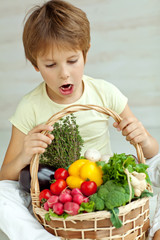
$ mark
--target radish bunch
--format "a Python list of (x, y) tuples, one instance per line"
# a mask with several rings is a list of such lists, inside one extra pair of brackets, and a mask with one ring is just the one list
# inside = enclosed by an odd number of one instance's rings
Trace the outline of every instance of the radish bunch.
[(75, 188), (71, 190), (70, 189), (66, 189), (61, 192), (59, 196), (55, 195), (52, 195), (44, 204), (44, 209), (48, 212), (50, 207), (53, 211), (55, 213), (58, 215), (62, 215), (65, 212), (69, 214), (70, 215), (74, 215), (78, 214), (78, 211), (82, 202), (87, 202), (89, 201), (88, 198), (83, 195), (80, 189), (76, 188)]

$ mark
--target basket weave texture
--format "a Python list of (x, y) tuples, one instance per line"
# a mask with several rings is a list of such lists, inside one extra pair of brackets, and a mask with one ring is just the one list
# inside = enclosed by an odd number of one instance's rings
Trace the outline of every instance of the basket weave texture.
[[(49, 232), (56, 236), (59, 236), (63, 239), (79, 239), (88, 240), (92, 239), (113, 240), (141, 240), (146, 238), (150, 223), (149, 222), (149, 198), (147, 197), (139, 199), (119, 208), (119, 217), (124, 225), (121, 228), (117, 229), (113, 226), (110, 220), (110, 211), (99, 211), (90, 213), (86, 213), (73, 216), (70, 216), (65, 219), (61, 218), (55, 218), (51, 217), (51, 221), (46, 221), (45, 218), (46, 211), (40, 206), (39, 195), (40, 192), (38, 178), (39, 154), (36, 154), (32, 159), (30, 167), (31, 179), (31, 195), (34, 215), (38, 220), (45, 228)], [(94, 110), (101, 113), (111, 117), (118, 123), (122, 120), (120, 116), (116, 113), (110, 109), (102, 107), (95, 105), (72, 105), (55, 114), (47, 121), (46, 125), (52, 125), (63, 117), (69, 114), (80, 111)], [(139, 163), (145, 163), (145, 161), (142, 149), (140, 145), (136, 143), (135, 147)], [(41, 132), (45, 135), (48, 133), (45, 131)]]

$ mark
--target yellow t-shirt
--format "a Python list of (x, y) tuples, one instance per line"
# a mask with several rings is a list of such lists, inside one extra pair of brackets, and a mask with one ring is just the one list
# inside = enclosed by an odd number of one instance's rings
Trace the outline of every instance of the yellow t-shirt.
[[(14, 115), (10, 118), (10, 122), (17, 128), (21, 131), (26, 134), (34, 127), (39, 124), (44, 123), (55, 113), (72, 104), (58, 104), (52, 101), (47, 95), (45, 82), (42, 82), (39, 86), (29, 93), (23, 97), (18, 106)], [(101, 154), (110, 154), (112, 153), (110, 145), (110, 141), (108, 127), (108, 116), (100, 113), (94, 110), (89, 110), (87, 111), (82, 111), (74, 113), (76, 117), (76, 121), (79, 126), (80, 135), (81, 135), (84, 141), (84, 146), (81, 154), (83, 155), (85, 150), (89, 148), (95, 148), (101, 152)], [(123, 111), (127, 103), (127, 98), (112, 84), (106, 81), (99, 79), (94, 79), (90, 77), (83, 75), (84, 91), (81, 97), (78, 101), (74, 102), (74, 104), (92, 104), (109, 108), (118, 113), (119, 114)]]

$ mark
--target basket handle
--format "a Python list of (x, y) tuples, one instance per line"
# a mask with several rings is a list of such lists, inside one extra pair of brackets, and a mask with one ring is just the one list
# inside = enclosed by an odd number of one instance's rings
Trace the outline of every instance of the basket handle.
[[(80, 111), (94, 110), (96, 111), (112, 117), (117, 123), (120, 123), (122, 119), (117, 113), (108, 108), (103, 107), (95, 105), (72, 105), (68, 107), (67, 107), (60, 111), (54, 114), (46, 123), (48, 125), (52, 125), (63, 117), (72, 113)], [(39, 159), (39, 154), (35, 154), (37, 155), (34, 155), (31, 161), (30, 167), (31, 181), (31, 192), (32, 202), (33, 206), (35, 205), (39, 207), (40, 205), (39, 198), (38, 198), (40, 190), (39, 189), (38, 175)], [(142, 149), (140, 145), (139, 144), (135, 144), (134, 146), (136, 150), (138, 161), (140, 163), (145, 163), (145, 161)], [(43, 131), (41, 132), (45, 135), (49, 132), (45, 131)], [(34, 207), (33, 208), (34, 211)]]

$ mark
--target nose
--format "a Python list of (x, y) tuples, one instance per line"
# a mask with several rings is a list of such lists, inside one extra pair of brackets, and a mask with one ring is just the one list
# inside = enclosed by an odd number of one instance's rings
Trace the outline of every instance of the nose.
[(69, 71), (66, 65), (64, 65), (60, 67), (60, 78), (64, 80), (68, 79), (69, 75)]

